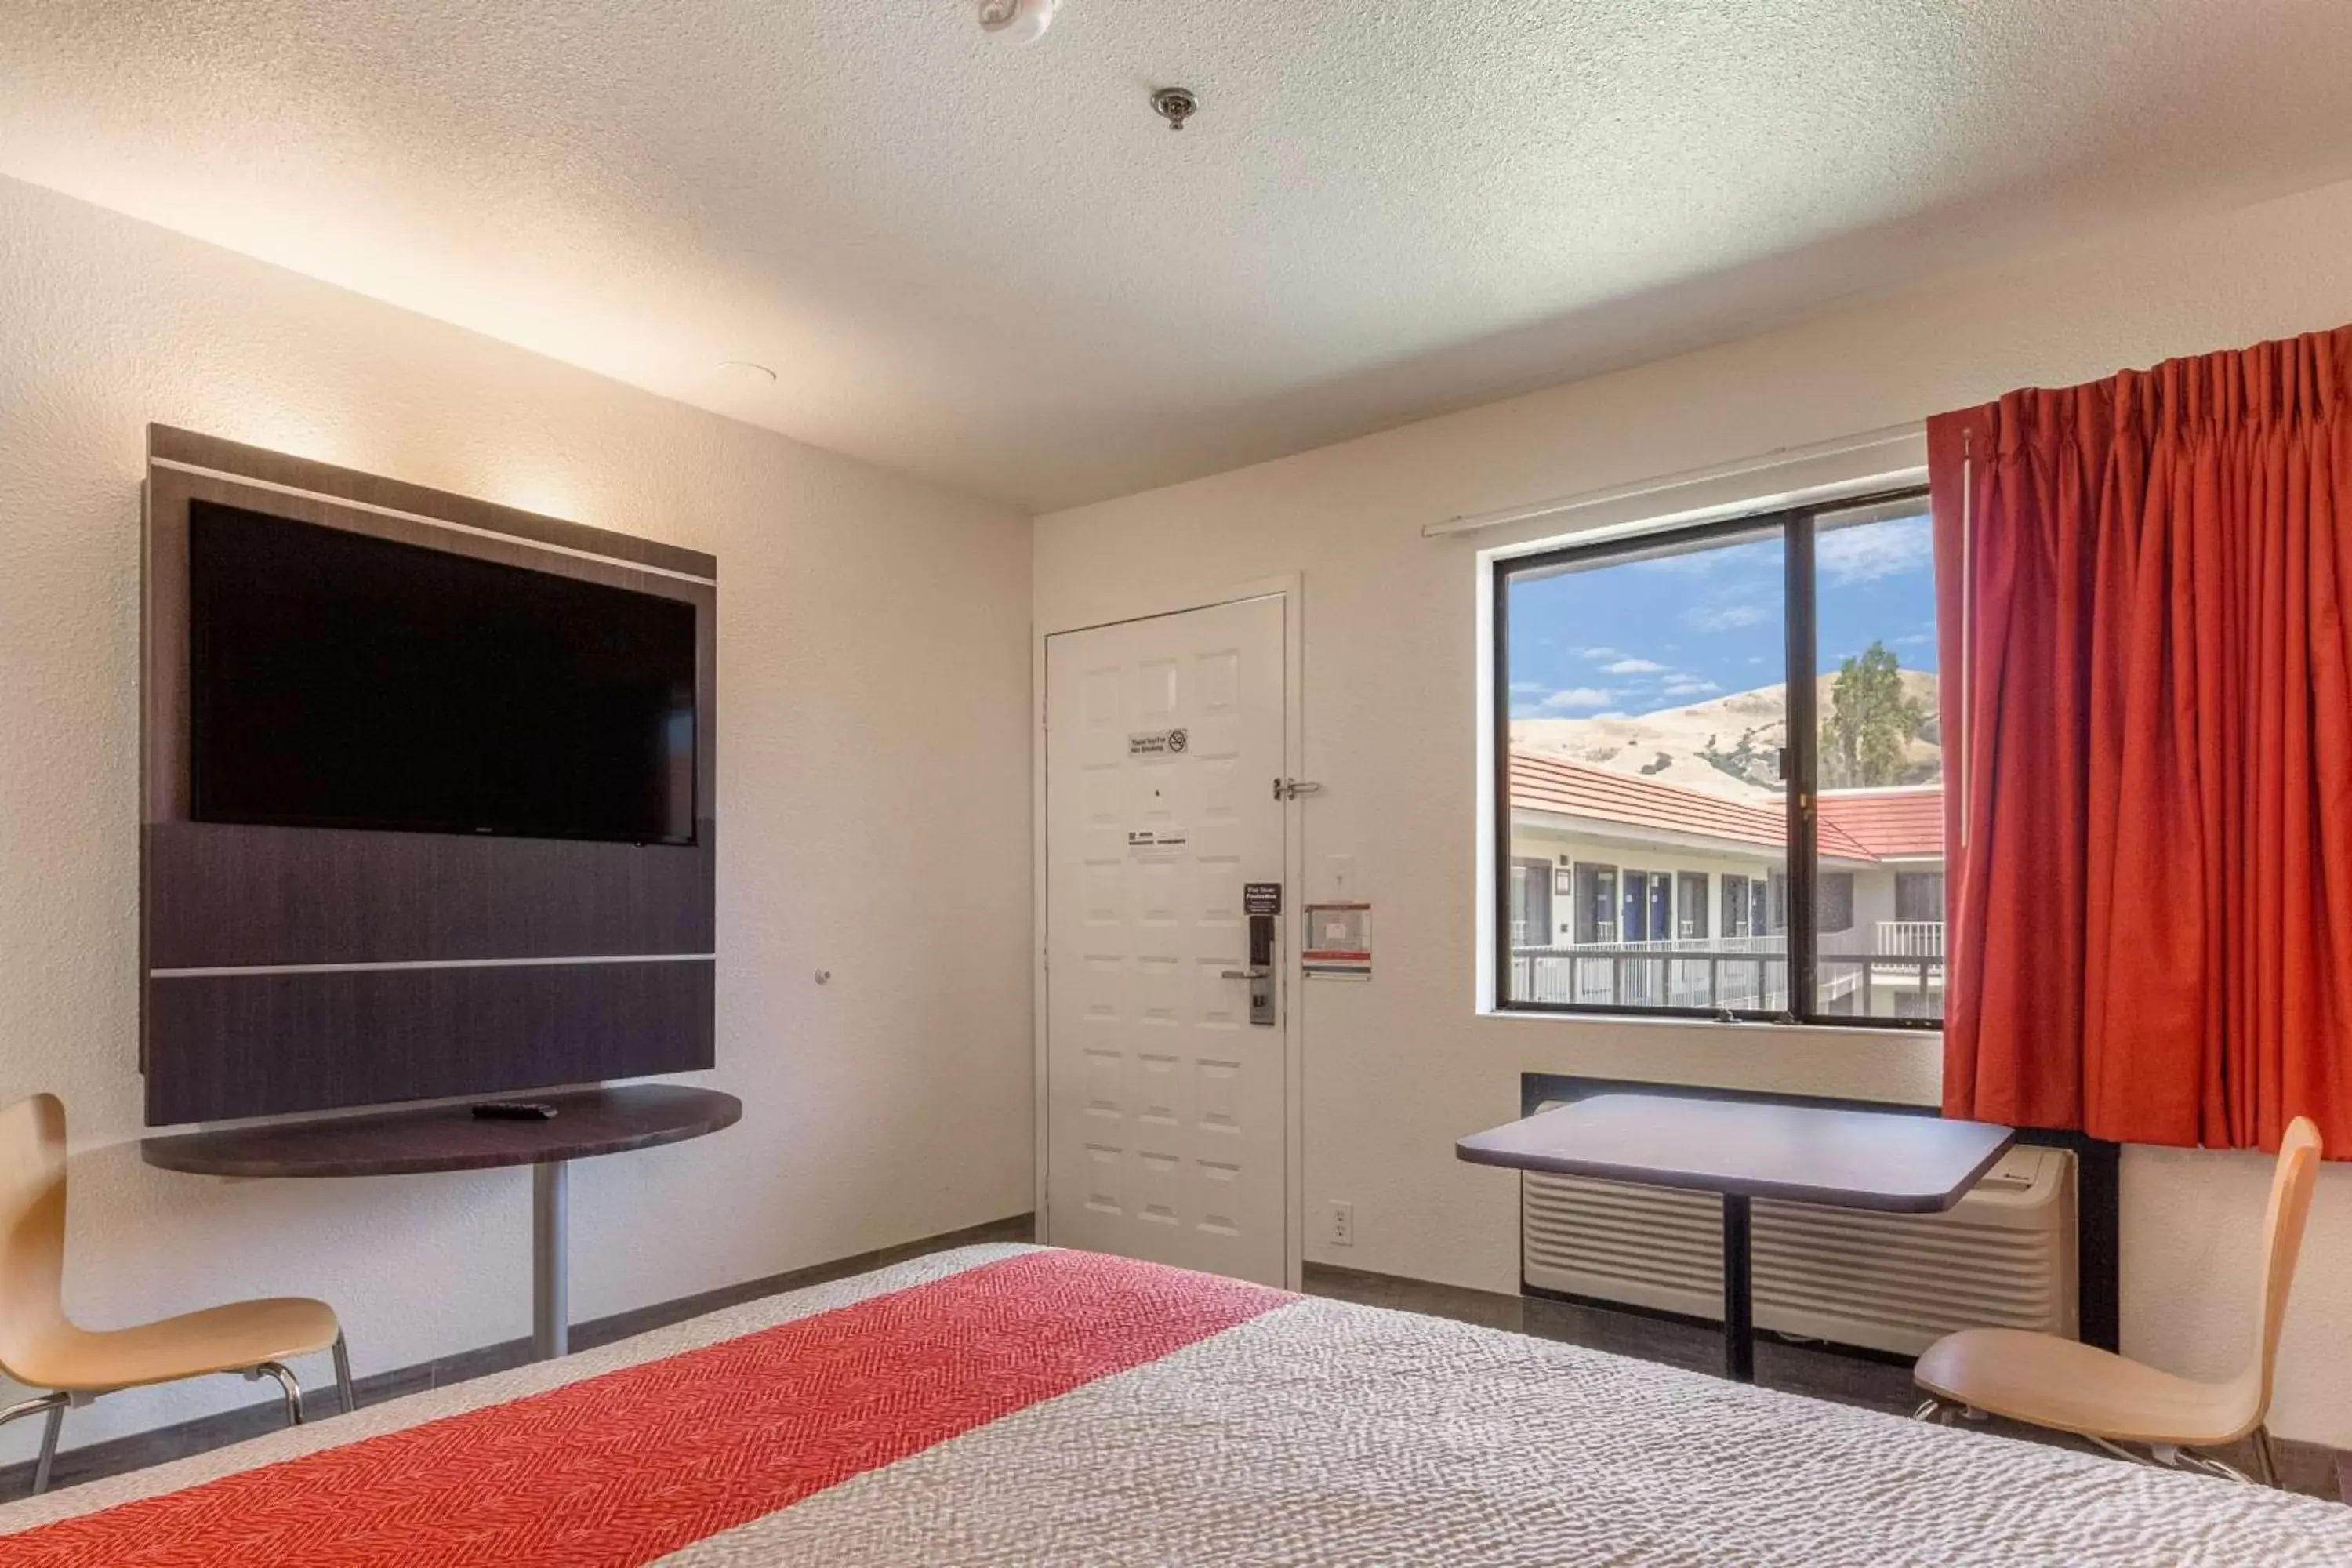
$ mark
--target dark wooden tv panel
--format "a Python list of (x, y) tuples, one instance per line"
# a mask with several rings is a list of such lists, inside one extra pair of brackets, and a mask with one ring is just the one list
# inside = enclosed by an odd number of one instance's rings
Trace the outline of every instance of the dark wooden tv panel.
[[(706, 1068), (714, 1066), (716, 561), (700, 553), (160, 426), (151, 426), (144, 514), (142, 648), (142, 1060), (150, 1126), (519, 1090)], [(691, 846), (237, 825), (191, 821), (187, 647), (189, 503), (198, 500), (680, 600), (695, 606), (698, 712), (696, 837)]]

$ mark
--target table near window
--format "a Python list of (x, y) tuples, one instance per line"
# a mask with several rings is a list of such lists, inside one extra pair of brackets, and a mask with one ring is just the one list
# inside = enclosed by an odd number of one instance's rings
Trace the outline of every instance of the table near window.
[(1750, 1205), (1755, 1197), (1887, 1212), (1930, 1213), (1950, 1209), (2011, 1146), (2016, 1134), (2008, 1127), (1915, 1115), (1649, 1094), (1606, 1094), (1563, 1106), (1458, 1140), (1457, 1157), (1469, 1163), (1719, 1193), (1723, 1205), (1724, 1338), (1727, 1377), (1754, 1382)]

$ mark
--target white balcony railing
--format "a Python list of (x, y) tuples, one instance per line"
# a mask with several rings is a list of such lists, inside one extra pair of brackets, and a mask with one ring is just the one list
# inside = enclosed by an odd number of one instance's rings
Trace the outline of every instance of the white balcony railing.
[[(1603, 928), (1593, 942), (1559, 944), (1550, 951), (1560, 952), (1585, 951), (1633, 954), (1726, 954), (1745, 955), (1786, 953), (1786, 935), (1717, 937), (1680, 937), (1619, 942), (1610, 933), (1614, 928)], [(1515, 946), (1518, 930), (1517, 922), (1513, 923)]]
[[(1630, 942), (1600, 942), (1544, 947), (1513, 944), (1508, 995), (1518, 1001), (1589, 1005), (1778, 1012), (1788, 1006), (1787, 937), (1779, 935), (1665, 939)], [(1933, 1017), (1941, 1016), (1944, 982), (1943, 928), (1940, 922), (1882, 921), (1845, 931), (1824, 933), (1817, 948), (1817, 1006), (1832, 1014), (1849, 1012), (1877, 1016)]]
[(1942, 921), (1876, 921), (1873, 952), (1881, 956), (1916, 958), (1942, 958), (1945, 954), (1945, 927)]
[(1787, 962), (1781, 953), (1673, 952), (1664, 943), (1517, 951), (1512, 956), (1509, 996), (1519, 1001), (1603, 1006), (1673, 1007), (1693, 1009), (1777, 1010), (1787, 1006)]

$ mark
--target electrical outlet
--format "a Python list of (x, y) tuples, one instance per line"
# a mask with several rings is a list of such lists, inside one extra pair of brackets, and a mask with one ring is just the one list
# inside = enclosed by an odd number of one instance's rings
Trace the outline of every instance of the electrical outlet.
[(1328, 1205), (1328, 1239), (1330, 1245), (1340, 1247), (1351, 1247), (1353, 1242), (1352, 1202), (1334, 1200)]

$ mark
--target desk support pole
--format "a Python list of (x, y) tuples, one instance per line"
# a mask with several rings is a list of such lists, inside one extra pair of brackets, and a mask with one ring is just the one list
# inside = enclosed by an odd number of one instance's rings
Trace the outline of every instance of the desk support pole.
[(558, 1160), (533, 1164), (533, 1344), (536, 1360), (550, 1360), (568, 1354), (568, 1162)]
[(1723, 1197), (1723, 1271), (1724, 1302), (1723, 1323), (1727, 1376), (1738, 1382), (1754, 1382), (1750, 1199), (1747, 1194), (1726, 1193)]

